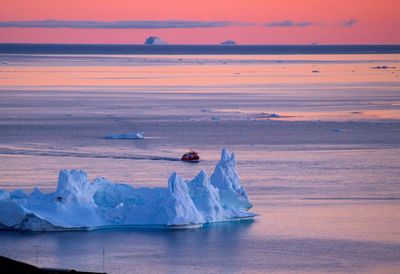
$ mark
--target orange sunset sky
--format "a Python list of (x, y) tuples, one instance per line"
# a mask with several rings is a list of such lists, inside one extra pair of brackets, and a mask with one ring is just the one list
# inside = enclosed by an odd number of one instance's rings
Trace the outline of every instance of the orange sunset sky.
[(79, 0), (0, 0), (0, 43), (111, 43), (142, 44), (148, 35), (158, 36), (171, 44), (216, 44), (226, 40), (234, 40), (239, 44), (308, 44), (314, 42), (324, 44), (360, 44), (364, 43), (383, 44), (400, 44), (400, 0), (394, 0), (229, 0), (158, 0)]

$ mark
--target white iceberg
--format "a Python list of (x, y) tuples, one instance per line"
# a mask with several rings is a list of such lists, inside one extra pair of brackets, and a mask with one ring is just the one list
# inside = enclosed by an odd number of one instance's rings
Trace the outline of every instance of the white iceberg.
[(227, 40), (220, 43), (222, 45), (237, 45), (237, 43), (235, 41), (231, 40)]
[(144, 133), (142, 132), (137, 133), (131, 132), (133, 133), (119, 134), (110, 134), (106, 136), (105, 135), (105, 139), (144, 139)]
[(164, 41), (160, 38), (155, 36), (149, 36), (145, 41), (145, 45), (167, 45), (168, 43)]
[(279, 114), (275, 113), (263, 113), (265, 112), (257, 114), (256, 114), (251, 117), (254, 118), (261, 118), (259, 119), (266, 118), (280, 118), (281, 116)]
[(59, 174), (58, 183), (56, 191), (49, 193), (42, 193), (37, 187), (29, 194), (22, 190), (17, 190), (10, 192), (0, 189), (0, 228), (12, 230), (44, 231), (78, 229), (94, 229), (124, 226), (159, 226), (163, 227), (188, 226), (199, 226), (209, 223), (255, 217), (255, 213), (247, 212), (252, 206), (238, 176), (235, 155), (224, 149), (219, 162), (210, 178), (203, 170), (191, 181), (185, 181), (174, 172), (170, 177), (166, 188), (137, 188), (124, 184), (116, 184), (102, 177), (96, 178), (93, 182), (89, 182), (85, 170), (61, 170)]

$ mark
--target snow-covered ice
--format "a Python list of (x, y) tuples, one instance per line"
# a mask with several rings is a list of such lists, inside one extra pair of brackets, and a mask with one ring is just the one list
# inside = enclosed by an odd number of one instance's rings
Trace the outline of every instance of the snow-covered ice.
[(144, 139), (144, 133), (142, 132), (137, 132), (139, 133), (131, 132), (133, 133), (119, 134), (110, 134), (104, 137), (107, 139)]
[(0, 190), (0, 228), (15, 230), (43, 231), (73, 229), (93, 229), (120, 226), (190, 226), (235, 219), (255, 217), (254, 213), (248, 212), (252, 205), (240, 181), (236, 166), (236, 161), (234, 153), (230, 154), (227, 150), (223, 148), (221, 158), (210, 178), (203, 170), (193, 179), (188, 182), (174, 172), (168, 180), (168, 186), (164, 188), (137, 188), (124, 184), (116, 184), (102, 177), (97, 178), (92, 182), (88, 181), (87, 173), (82, 170), (60, 170), (57, 188), (53, 193), (42, 193), (37, 187), (29, 194), (22, 190), (8, 191)]

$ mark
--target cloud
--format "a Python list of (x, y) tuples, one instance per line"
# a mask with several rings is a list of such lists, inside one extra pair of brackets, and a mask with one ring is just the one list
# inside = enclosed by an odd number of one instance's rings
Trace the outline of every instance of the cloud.
[(348, 28), (351, 28), (355, 26), (358, 22), (356, 19), (350, 19), (345, 21), (344, 21), (340, 23), (340, 26)]
[(296, 27), (300, 28), (316, 26), (323, 27), (331, 25), (332, 26), (338, 26), (348, 28), (354, 27), (359, 22), (353, 18), (339, 23), (330, 24), (307, 21), (300, 21), (286, 20), (263, 23), (228, 21), (202, 21), (180, 20), (166, 20), (162, 21), (150, 20), (137, 20), (115, 21), (76, 20), (42, 20), (20, 21), (0, 21), (0, 28), (48, 28), (91, 29), (180, 29), (203, 28), (214, 28), (236, 26), (244, 27), (261, 26), (271, 28), (275, 28), (279, 27), (283, 28)]
[(282, 21), (273, 21), (265, 24), (263, 25), (270, 28), (277, 27), (308, 27), (318, 25), (320, 24), (308, 21), (302, 21), (298, 22), (290, 20), (284, 20)]
[(185, 28), (213, 28), (235, 26), (249, 26), (253, 23), (245, 23), (229, 21), (194, 21), (176, 20), (154, 21), (150, 20), (146, 21), (137, 20), (131, 21), (84, 21), (80, 20), (76, 21), (68, 20), (35, 20), (31, 21), (0, 21), (0, 28), (58, 28), (89, 29), (162, 29)]
[(349, 19), (341, 22), (331, 23), (322, 22), (302, 21), (285, 20), (279, 21), (274, 21), (263, 24), (266, 27), (272, 28), (279, 27), (287, 27), (285, 28), (294, 27), (300, 27), (298, 28), (307, 27), (317, 26), (322, 27), (332, 27), (336, 26), (347, 28), (351, 28), (355, 26), (358, 22), (356, 19)]

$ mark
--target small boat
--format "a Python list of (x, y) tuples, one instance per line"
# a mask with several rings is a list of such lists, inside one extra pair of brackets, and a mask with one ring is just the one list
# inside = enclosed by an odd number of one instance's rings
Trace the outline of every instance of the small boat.
[(190, 150), (190, 151), (184, 154), (181, 158), (182, 161), (194, 162), (198, 162), (200, 161), (200, 157), (197, 151), (193, 150)]

